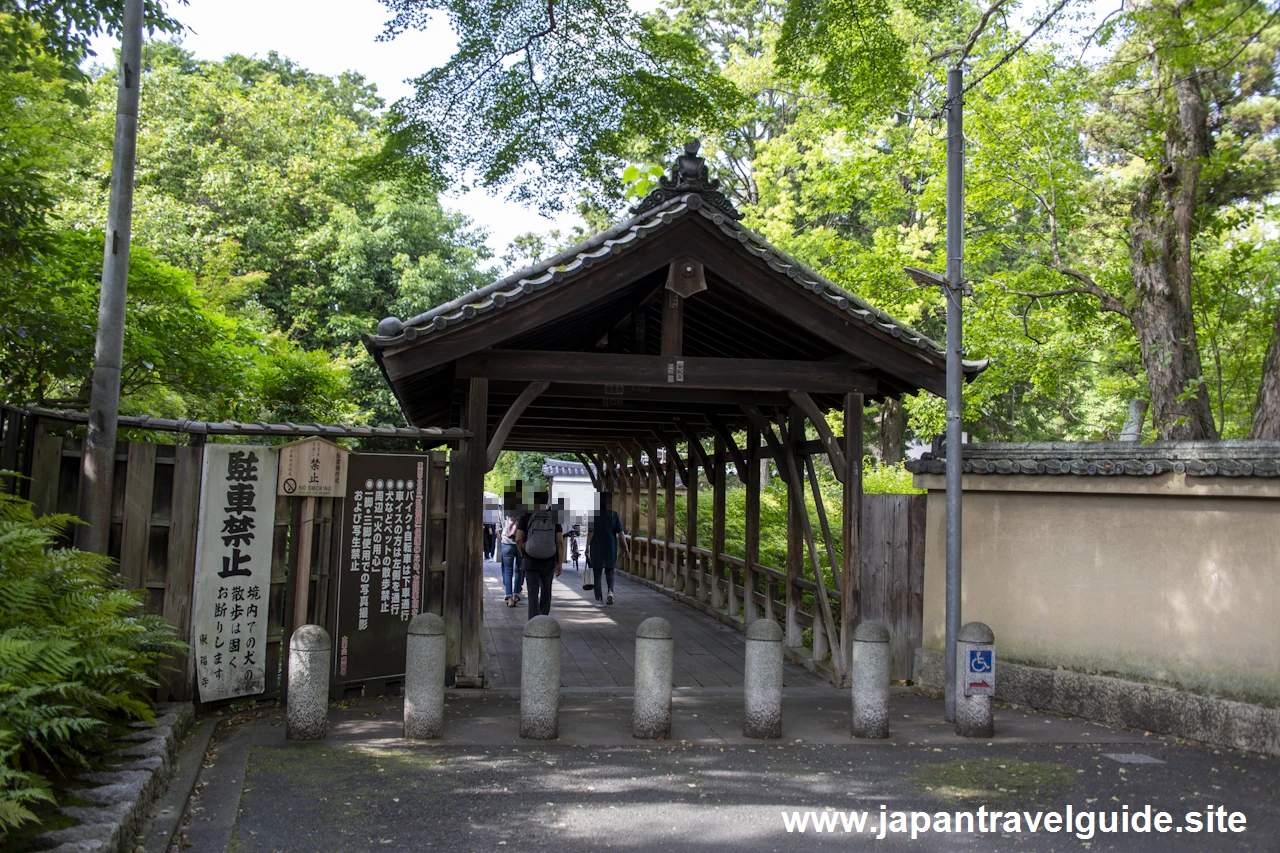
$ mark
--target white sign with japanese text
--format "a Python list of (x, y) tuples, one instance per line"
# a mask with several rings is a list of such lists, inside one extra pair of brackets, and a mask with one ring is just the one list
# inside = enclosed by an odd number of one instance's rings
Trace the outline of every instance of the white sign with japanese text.
[(262, 693), (265, 689), (265, 659), (278, 462), (276, 448), (239, 445), (205, 444), (197, 544), (193, 633), (201, 702), (208, 702)]

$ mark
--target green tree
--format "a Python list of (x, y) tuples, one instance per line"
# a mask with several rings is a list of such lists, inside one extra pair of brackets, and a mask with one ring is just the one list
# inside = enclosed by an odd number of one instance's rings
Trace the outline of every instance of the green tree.
[(415, 79), (416, 95), (394, 105), (389, 151), (411, 170), (440, 182), (473, 174), (484, 186), (505, 188), (514, 199), (535, 200), (549, 208), (559, 207), (567, 181), (606, 185), (615, 197), (620, 188), (614, 165), (641, 143), (669, 138), (674, 130), (715, 127), (740, 96), (734, 87), (706, 65), (696, 44), (684, 35), (657, 27), (651, 19), (633, 13), (624, 0), (382, 0), (392, 13), (386, 37), (429, 25), (434, 13), (445, 12), (460, 41), (449, 61)]

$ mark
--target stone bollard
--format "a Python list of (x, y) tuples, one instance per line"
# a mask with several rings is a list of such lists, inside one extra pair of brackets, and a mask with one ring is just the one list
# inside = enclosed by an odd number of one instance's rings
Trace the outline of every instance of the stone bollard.
[(668, 621), (659, 617), (650, 617), (639, 624), (636, 637), (633, 714), (633, 736), (637, 738), (656, 739), (669, 737), (671, 732), (674, 655), (673, 629)]
[(547, 740), (558, 738), (558, 716), (560, 693), (561, 661), (561, 628), (555, 617), (540, 615), (529, 620), (524, 628), (522, 660), (520, 738)]
[(980, 622), (970, 622), (961, 627), (957, 635), (957, 651), (955, 696), (956, 708), (956, 734), (963, 737), (988, 738), (993, 737), (993, 702), (995, 683), (994, 634), (990, 627)]
[(438, 739), (443, 735), (444, 713), (445, 660), (446, 649), (444, 623), (440, 616), (429, 612), (416, 615), (409, 624), (408, 629), (404, 691), (404, 737), (414, 739)]
[(747, 629), (744, 668), (744, 737), (765, 739), (780, 738), (782, 734), (782, 692), (783, 670), (782, 645), (783, 631), (773, 619), (758, 619)]
[(880, 622), (863, 622), (855, 629), (852, 656), (852, 712), (851, 735), (860, 738), (887, 738), (889, 734), (889, 701), (890, 633), (888, 627)]
[(332, 645), (328, 633), (318, 625), (308, 624), (300, 627), (292, 634), (289, 644), (288, 685), (286, 715), (286, 740), (319, 740), (327, 736), (327, 708)]

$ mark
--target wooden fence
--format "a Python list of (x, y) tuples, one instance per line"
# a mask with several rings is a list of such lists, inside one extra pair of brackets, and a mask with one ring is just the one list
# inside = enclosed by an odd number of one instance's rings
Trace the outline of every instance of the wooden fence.
[[(162, 616), (174, 625), (179, 639), (190, 645), (196, 543), (204, 438), (196, 434), (189, 445), (118, 441), (116, 449), (108, 556), (117, 561), (125, 588), (144, 589), (143, 612)], [(316, 498), (314, 518), (302, 519), (302, 498), (276, 497), (268, 614), (265, 693), (253, 698), (272, 699), (286, 691), (285, 640), (296, 626), (294, 578), (301, 576), (297, 543), (310, 539), (309, 576), (306, 622), (324, 626), (334, 635), (343, 505), (342, 498)], [(0, 460), (29, 477), (21, 482), (37, 513), (79, 513), (82, 443), (70, 427), (45, 425), (30, 416), (8, 410), (0, 420)], [(443, 614), (447, 454), (433, 450), (430, 457), (422, 610)], [(166, 666), (158, 692), (159, 701), (195, 699), (193, 654)], [(314, 525), (309, 538), (300, 535), (304, 522)], [(68, 435), (51, 433), (64, 428)]]
[[(658, 539), (655, 526), (646, 527), (654, 536), (629, 535), (630, 555), (621, 561), (622, 570), (740, 629), (756, 618), (773, 618), (785, 627), (791, 622), (790, 651), (828, 675), (831, 653), (817, 608), (815, 579), (793, 575), (789, 583), (787, 571), (755, 562), (750, 571), (744, 558), (699, 547), (689, 547), (676, 530)], [(922, 637), (925, 495), (865, 495), (862, 516), (861, 609), (855, 621), (883, 621), (891, 631), (891, 679), (910, 680), (915, 651)], [(842, 604), (840, 591), (828, 585), (825, 590), (834, 608)], [(803, 544), (791, 539), (791, 545), (803, 548)], [(748, 596), (756, 607), (748, 609)], [(798, 633), (802, 644), (794, 645)]]

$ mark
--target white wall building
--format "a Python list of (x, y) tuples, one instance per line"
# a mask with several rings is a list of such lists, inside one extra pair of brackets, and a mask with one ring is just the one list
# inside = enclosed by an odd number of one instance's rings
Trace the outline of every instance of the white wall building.
[(562, 508), (561, 522), (567, 530), (575, 524), (579, 524), (582, 535), (586, 535), (589, 513), (598, 508), (598, 494), (590, 479), (586, 466), (579, 462), (547, 458), (541, 470), (548, 482), (550, 505)]

